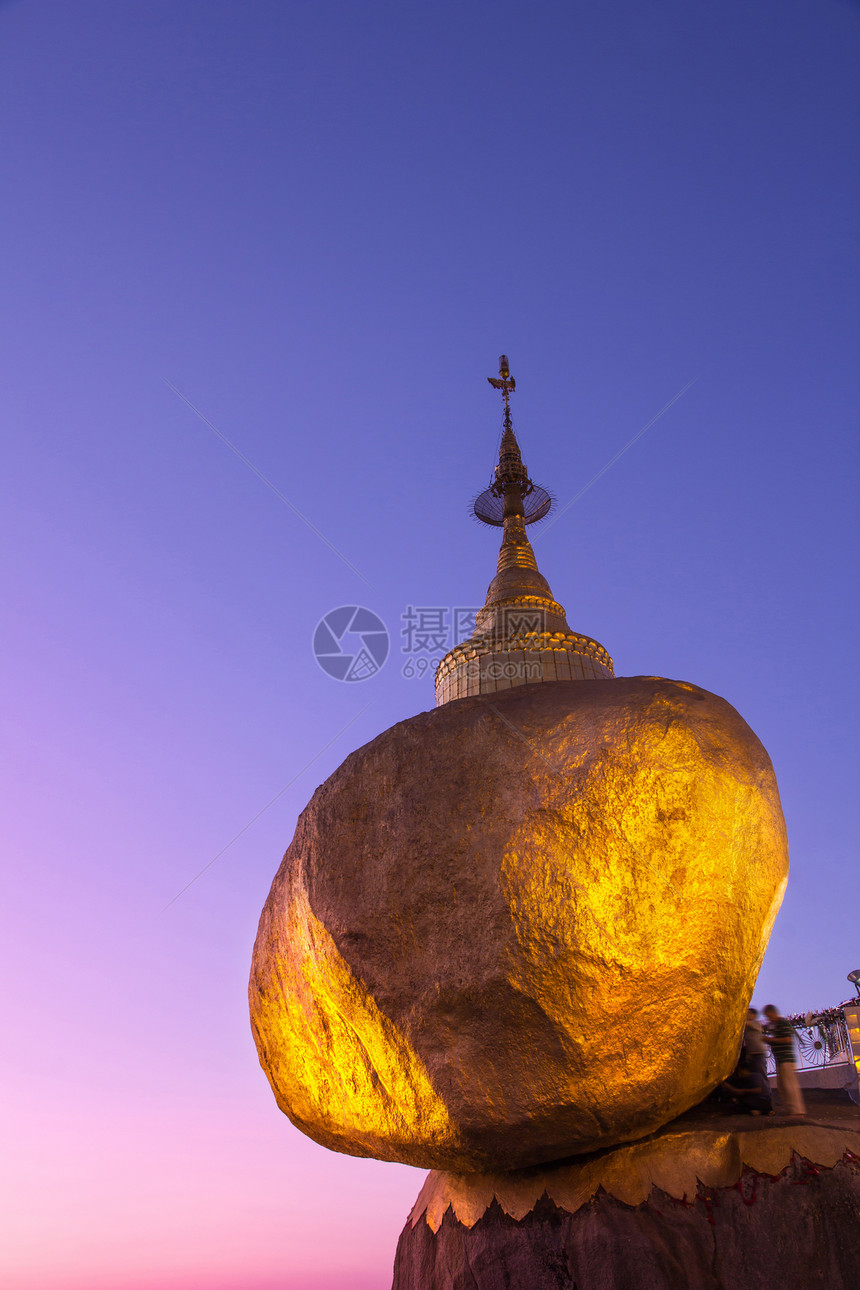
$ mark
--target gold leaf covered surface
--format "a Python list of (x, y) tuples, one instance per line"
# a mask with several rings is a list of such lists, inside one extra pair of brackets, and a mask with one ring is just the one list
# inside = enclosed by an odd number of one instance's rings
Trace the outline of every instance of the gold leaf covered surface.
[(250, 984), (251, 1016), (260, 1057), (280, 1105), (298, 1127), (331, 1149), (449, 1170), (512, 1169), (646, 1135), (698, 1101), (732, 1068), (745, 1011), (788, 874), (785, 832), (773, 771), (762, 746), (729, 703), (693, 686), (654, 677), (533, 685), (455, 702), (400, 723), (351, 755), (316, 793), (302, 816), (261, 917)]

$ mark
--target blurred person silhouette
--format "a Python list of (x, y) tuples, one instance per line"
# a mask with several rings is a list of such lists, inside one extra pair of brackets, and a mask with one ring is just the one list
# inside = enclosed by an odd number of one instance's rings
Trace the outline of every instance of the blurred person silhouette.
[(777, 1007), (773, 1004), (765, 1006), (763, 1012), (767, 1019), (767, 1026), (763, 1037), (772, 1050), (776, 1063), (778, 1100), (780, 1113), (795, 1117), (803, 1117), (807, 1113), (797, 1077), (794, 1043), (794, 1029), (789, 1021), (781, 1015)]
[(763, 1077), (767, 1078), (767, 1054), (768, 1050), (764, 1040), (761, 1023), (758, 1017), (758, 1010), (751, 1006), (748, 1010), (743, 1034), (741, 1058), (752, 1069), (759, 1072)]
[(766, 1075), (750, 1065), (748, 1060), (742, 1056), (735, 1073), (721, 1085), (722, 1089), (733, 1096), (738, 1102), (740, 1110), (752, 1115), (773, 1115), (770, 1085)]

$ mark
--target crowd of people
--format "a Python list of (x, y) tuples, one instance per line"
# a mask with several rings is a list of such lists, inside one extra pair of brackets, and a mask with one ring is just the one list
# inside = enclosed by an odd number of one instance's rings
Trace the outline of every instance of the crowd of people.
[[(793, 1027), (774, 1005), (767, 1005), (763, 1010), (765, 1025), (760, 1021), (758, 1010), (750, 1006), (748, 1010), (739, 1060), (733, 1075), (721, 1085), (722, 1092), (732, 1099), (737, 1108), (752, 1115), (770, 1115), (776, 1113), (794, 1118), (804, 1118), (806, 1109), (797, 1076)], [(772, 1092), (767, 1073), (768, 1047), (772, 1051), (776, 1066), (776, 1110), (773, 1104)]]

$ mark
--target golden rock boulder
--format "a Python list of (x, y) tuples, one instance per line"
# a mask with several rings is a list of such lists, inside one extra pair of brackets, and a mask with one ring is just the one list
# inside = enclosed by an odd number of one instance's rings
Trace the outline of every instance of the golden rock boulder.
[(763, 746), (729, 703), (694, 686), (653, 677), (528, 685), (452, 703), (402, 722), (351, 755), (317, 792), (301, 817), (262, 914), (250, 982), (251, 1017), (260, 1058), (281, 1109), (309, 1136), (333, 1150), (455, 1172), (519, 1168), (645, 1136), (705, 1096), (732, 1068), (746, 1010), (788, 873), (785, 829), (773, 770)]

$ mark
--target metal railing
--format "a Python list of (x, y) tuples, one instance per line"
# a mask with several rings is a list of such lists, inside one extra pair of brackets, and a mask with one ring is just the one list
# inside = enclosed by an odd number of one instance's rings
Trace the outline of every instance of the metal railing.
[[(786, 1017), (795, 1030), (795, 1046), (798, 1070), (811, 1070), (838, 1063), (853, 1062), (852, 1049), (842, 1006), (823, 1010), (817, 1013), (793, 1014)], [(776, 1072), (775, 1062), (771, 1051), (768, 1058), (767, 1070), (770, 1075)]]

